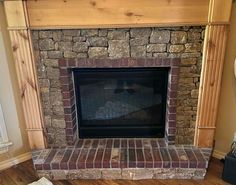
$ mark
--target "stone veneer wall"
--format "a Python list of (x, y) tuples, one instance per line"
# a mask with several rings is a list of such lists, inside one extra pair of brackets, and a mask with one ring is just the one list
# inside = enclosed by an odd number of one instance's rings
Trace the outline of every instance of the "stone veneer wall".
[(88, 30), (84, 29), (80, 30), (48, 30), (32, 31), (32, 37), (38, 77), (42, 101), (45, 124), (48, 134), (48, 144), (52, 146), (61, 146), (66, 145), (65, 132), (65, 124), (62, 97), (59, 79), (59, 74), (58, 59), (65, 58), (98, 58), (102, 59), (107, 58), (113, 59), (122, 58), (167, 58), (181, 58), (179, 83), (177, 99), (177, 124), (176, 143), (183, 144), (193, 144), (198, 97), (201, 66), (204, 31), (204, 27), (164, 27), (162, 28), (145, 28), (123, 29), (92, 29)]

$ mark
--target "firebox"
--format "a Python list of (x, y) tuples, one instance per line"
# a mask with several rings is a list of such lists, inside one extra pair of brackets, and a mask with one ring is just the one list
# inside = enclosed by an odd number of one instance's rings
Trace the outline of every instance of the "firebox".
[(79, 130), (79, 138), (98, 138), (133, 137), (164, 137), (165, 133), (165, 121), (167, 98), (168, 75), (169, 69), (168, 67), (163, 67), (161, 68), (103, 68), (97, 69), (88, 68), (84, 69), (78, 68), (73, 69), (76, 98), (77, 114)]

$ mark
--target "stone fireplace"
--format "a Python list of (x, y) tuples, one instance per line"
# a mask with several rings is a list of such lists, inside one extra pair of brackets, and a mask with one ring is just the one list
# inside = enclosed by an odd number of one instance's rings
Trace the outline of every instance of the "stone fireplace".
[(61, 146), (72, 145), (78, 140), (78, 122), (76, 112), (74, 86), (72, 75), (72, 69), (79, 68), (110, 68), (165, 68), (170, 68), (167, 97), (167, 106), (165, 120), (165, 135), (166, 141), (170, 144), (193, 144), (198, 97), (201, 68), (203, 38), (204, 32), (204, 27), (192, 27), (169, 27), (147, 28), (118, 29), (60, 30), (48, 30), (32, 31), (32, 38), (37, 68), (41, 96), (47, 137), (49, 146)]
[[(176, 1), (107, 1), (56, 1), (13, 1), (3, 1), (5, 9), (17, 76), (26, 126), (34, 164), (39, 176), (45, 176), (52, 179), (72, 179), (79, 178), (100, 179), (117, 179), (200, 178), (204, 177), (213, 145), (222, 73), (232, 1), (209, 0), (197, 1), (192, 0)], [(168, 84), (166, 88), (166, 100), (160, 93), (158, 100), (164, 100), (166, 106), (165, 113), (164, 138), (92, 138), (80, 139), (80, 122), (92, 120), (78, 112), (83, 109), (84, 104), (78, 92), (80, 92), (81, 78), (74, 72), (84, 70), (100, 72), (102, 69), (106, 72), (113, 70), (136, 70), (137, 68), (151, 70), (168, 69)], [(131, 95), (137, 92), (135, 97), (138, 102), (143, 99), (134, 87), (141, 87), (150, 93), (150, 78), (147, 82), (124, 80), (119, 79), (115, 85), (103, 86), (102, 90), (114, 86), (112, 97), (118, 92), (118, 99), (124, 97), (124, 93)], [(109, 101), (107, 106), (107, 101), (98, 102), (90, 111), (104, 115), (111, 115), (98, 110), (116, 107), (112, 114), (118, 115), (117, 103), (112, 105)], [(123, 114), (128, 112), (129, 118), (136, 114), (129, 114), (134, 111), (151, 101), (146, 99), (145, 104), (135, 104), (136, 108), (123, 109)], [(150, 110), (137, 115), (148, 115)], [(153, 86), (153, 92), (157, 92), (157, 85)], [(149, 97), (158, 97), (153, 93)], [(100, 94), (101, 88), (96, 88)], [(75, 78), (79, 79), (79, 86)], [(86, 92), (91, 93), (91, 88)], [(121, 86), (125, 88), (115, 88)]]
[[(34, 165), (39, 175), (54, 179), (96, 178), (129, 179), (156, 178), (204, 178), (211, 150), (207, 149), (200, 149), (193, 146), (201, 68), (204, 27), (188, 27), (170, 27), (119, 29), (44, 30), (32, 31), (32, 38), (34, 50), (45, 124), (46, 129), (47, 143), (51, 148), (33, 152)], [(110, 117), (112, 109), (112, 115), (118, 114), (122, 110), (122, 115), (128, 115), (129, 120), (124, 123), (130, 125), (137, 109), (139, 118), (143, 113), (153, 115), (149, 120), (154, 120), (155, 125), (139, 129), (140, 120), (134, 121), (132, 128), (128, 129), (119, 125), (125, 120), (119, 120), (115, 130), (107, 123), (112, 119), (104, 119), (104, 117)], [(95, 113), (91, 114), (92, 119), (85, 119), (88, 122), (107, 124), (96, 127), (89, 125), (83, 128), (83, 122), (87, 115), (90, 111)], [(141, 109), (144, 105), (149, 108), (155, 102), (163, 103), (162, 110), (149, 110)], [(158, 128), (158, 119), (156, 115), (163, 111), (164, 126)], [(88, 99), (87, 94), (92, 94), (96, 97), (90, 97), (86, 104), (81, 97), (81, 93)], [(95, 88), (91, 86), (97, 83), (102, 75), (103, 82)], [(89, 83), (82, 92), (80, 88), (84, 83), (83, 79)], [(149, 80), (142, 80), (140, 74), (149, 76)], [(139, 80), (135, 79), (135, 74), (128, 71), (133, 71), (139, 74)], [(98, 113), (103, 115), (102, 119), (94, 119)], [(85, 115), (83, 115), (84, 106), (88, 106)], [(161, 78), (159, 71), (163, 72), (161, 81), (156, 79)], [(89, 138), (84, 138), (84, 130)], [(91, 72), (97, 73), (91, 78)], [(99, 97), (99, 93), (108, 93)], [(107, 136), (106, 128), (111, 135)], [(90, 75), (86, 77), (84, 70)], [(161, 87), (164, 93), (161, 97)], [(145, 124), (145, 118), (140, 124)], [(147, 91), (148, 95), (141, 91)], [(152, 73), (157, 72), (150, 78)], [(115, 72), (111, 76), (111, 71)], [(110, 89), (109, 93), (105, 89)], [(134, 112), (131, 117), (130, 112)], [(119, 99), (118, 103), (114, 100)], [(127, 78), (123, 77), (128, 74)]]

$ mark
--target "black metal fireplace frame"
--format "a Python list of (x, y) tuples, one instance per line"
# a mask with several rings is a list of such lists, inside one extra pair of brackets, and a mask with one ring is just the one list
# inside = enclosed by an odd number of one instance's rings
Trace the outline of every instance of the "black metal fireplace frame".
[(116, 125), (110, 126), (100, 125), (84, 126), (81, 109), (80, 92), (80, 80), (89, 75), (98, 78), (114, 77), (119, 74), (123, 74), (121, 78), (128, 79), (126, 77), (134, 74), (143, 76), (151, 73), (155, 73), (156, 77), (161, 76), (164, 81), (164, 87), (161, 92), (162, 96), (164, 102), (167, 102), (168, 80), (168, 76), (170, 68), (168, 67), (145, 67), (143, 68), (76, 68), (72, 69), (74, 78), (75, 93), (77, 108), (77, 114), (79, 137), (82, 138), (110, 138), (121, 137), (125, 138), (144, 137), (157, 137), (162, 138), (165, 136), (166, 110), (166, 103), (162, 103), (161, 123), (158, 123), (158, 125), (150, 125), (146, 124), (140, 125), (133, 125), (135, 124), (122, 126)]

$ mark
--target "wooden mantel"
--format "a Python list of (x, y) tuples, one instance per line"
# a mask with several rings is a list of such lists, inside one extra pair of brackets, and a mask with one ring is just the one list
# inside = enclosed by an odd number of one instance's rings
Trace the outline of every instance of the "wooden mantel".
[(203, 55), (203, 61), (197, 117), (195, 139), (195, 145), (199, 147), (205, 147), (212, 148), (216, 122), (216, 117), (218, 108), (219, 96), (226, 43), (227, 31), (230, 19), (232, 0), (129, 0), (131, 1), (123, 0), (30, 0), (26, 1), (20, 0), (6, 0), (4, 3), (8, 26), (12, 44), (12, 51), (14, 55), (15, 63), (19, 84), (26, 123), (31, 148), (45, 148), (46, 144), (44, 134), (44, 127), (36, 74), (30, 36), (30, 29), (58, 29), (99, 28), (112, 28), (139, 27), (162, 26), (206, 25), (206, 33)]

